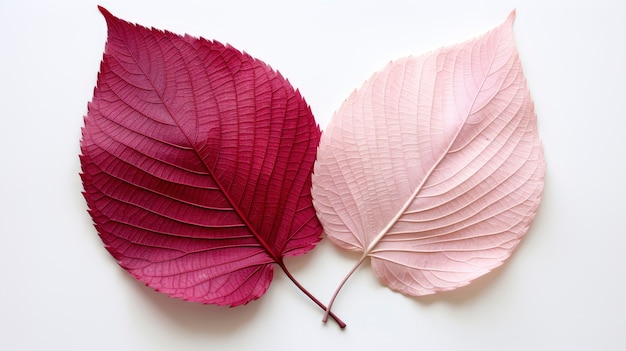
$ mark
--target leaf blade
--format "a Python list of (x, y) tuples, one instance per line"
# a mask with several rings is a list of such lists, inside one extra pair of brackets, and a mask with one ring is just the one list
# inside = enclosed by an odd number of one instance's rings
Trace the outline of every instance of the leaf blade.
[(285, 269), (282, 260), (285, 255), (301, 255), (311, 250), (320, 239), (321, 228), (311, 203), (310, 178), (320, 131), (306, 102), (281, 75), (262, 62), (221, 43), (146, 28), (123, 21), (100, 8), (107, 22), (109, 34), (93, 99), (90, 103), (81, 141), (81, 175), (90, 214), (107, 249), (133, 276), (150, 286), (173, 297), (205, 303), (236, 306), (257, 299), (266, 292), (272, 278), (274, 263)]
[(370, 257), (374, 273), (383, 284), (403, 293), (417, 296), (458, 288), (498, 266), (509, 256), (527, 230), (537, 210), (543, 185), (545, 166), (536, 124), (536, 117), (512, 35), (513, 12), (506, 22), (481, 37), (422, 56), (405, 58), (389, 64), (350, 96), (335, 114), (322, 137), (313, 176), (313, 192), (314, 204), (328, 237), (341, 248), (356, 251)]

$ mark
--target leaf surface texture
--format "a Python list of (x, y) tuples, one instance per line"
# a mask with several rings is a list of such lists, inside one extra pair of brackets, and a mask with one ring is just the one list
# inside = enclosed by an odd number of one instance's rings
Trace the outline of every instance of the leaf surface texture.
[(313, 196), (318, 215), (329, 238), (340, 248), (359, 252), (363, 255), (355, 268), (369, 256), (374, 274), (385, 285), (404, 294), (419, 296), (457, 288), (490, 271), (507, 259), (528, 230), (540, 202), (545, 168), (534, 108), (513, 39), (512, 28), (514, 17), (514, 12), (504, 23), (478, 38), (417, 57), (409, 57), (392, 62), (375, 74), (347, 99), (333, 116), (321, 139), (313, 177)]
[(108, 37), (93, 98), (89, 105), (81, 142), (81, 159), (84, 194), (97, 230), (107, 248), (123, 268), (154, 289), (174, 297), (205, 303), (236, 306), (258, 298), (265, 293), (271, 281), (275, 263), (283, 267), (283, 257), (305, 254), (319, 241), (322, 229), (310, 200), (311, 174), (321, 133), (306, 102), (283, 77), (261, 61), (219, 42), (147, 28), (120, 20), (101, 7), (108, 26)]

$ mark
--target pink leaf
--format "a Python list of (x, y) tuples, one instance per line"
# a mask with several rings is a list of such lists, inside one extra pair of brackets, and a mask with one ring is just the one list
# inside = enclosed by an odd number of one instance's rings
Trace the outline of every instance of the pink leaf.
[(268, 289), (276, 263), (293, 279), (283, 264), (283, 257), (301, 255), (312, 249), (320, 239), (322, 229), (311, 202), (310, 179), (320, 132), (308, 105), (284, 78), (264, 63), (218, 42), (149, 29), (122, 21), (100, 7), (108, 26), (108, 38), (97, 84), (85, 123), (81, 145), (82, 178), (90, 214), (106, 247), (122, 266), (138, 279), (157, 290), (174, 297), (205, 303), (236, 306), (258, 298)]
[(457, 288), (497, 267), (510, 255), (528, 229), (539, 205), (545, 168), (542, 147), (538, 136), (536, 117), (512, 35), (513, 12), (504, 24), (476, 39), (418, 57), (405, 58), (389, 64), (349, 97), (336, 113), (322, 136), (313, 177), (313, 196), (318, 215), (328, 236), (338, 247), (362, 253), (362, 257), (346, 278), (369, 256), (374, 274), (384, 284), (404, 294), (423, 295)]

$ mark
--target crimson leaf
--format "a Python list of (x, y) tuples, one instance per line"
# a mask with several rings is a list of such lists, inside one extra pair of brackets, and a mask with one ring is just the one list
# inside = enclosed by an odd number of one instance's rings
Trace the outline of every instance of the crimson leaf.
[(312, 169), (321, 132), (306, 102), (281, 75), (259, 60), (219, 42), (150, 29), (118, 19), (100, 6), (108, 26), (108, 38), (93, 99), (89, 105), (81, 142), (81, 160), (84, 195), (97, 230), (107, 249), (127, 271), (149, 286), (170, 296), (203, 303), (234, 306), (245, 304), (262, 296), (269, 287), (276, 263), (299, 288), (321, 307), (326, 308), (295, 280), (284, 265), (283, 257), (301, 255), (312, 249), (320, 239), (322, 228), (315, 215), (310, 193)]

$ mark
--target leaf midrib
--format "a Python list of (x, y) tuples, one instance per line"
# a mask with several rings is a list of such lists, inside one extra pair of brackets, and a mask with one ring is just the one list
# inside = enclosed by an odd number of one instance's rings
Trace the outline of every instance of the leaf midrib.
[[(128, 51), (134, 62), (148, 81), (166, 110), (193, 150), (194, 154), (199, 158), (209, 174), (214, 179), (215, 183), (235, 212), (249, 231), (259, 242), (263, 248), (275, 262), (282, 266), (282, 257), (275, 252), (269, 245), (259, 234), (244, 215), (238, 206), (236, 206), (230, 195), (215, 175), (214, 171), (210, 168), (204, 158), (199, 154), (195, 144), (185, 132), (166, 103), (163, 97), (150, 77), (140, 64), (130, 48), (126, 43), (126, 40), (122, 40), (127, 47)], [(193, 93), (191, 97), (195, 107), (196, 127), (197, 125), (197, 103), (195, 95), (196, 91), (194, 83), (185, 60), (184, 69), (189, 77), (189, 82)], [(177, 46), (171, 43), (181, 57), (185, 57)], [(194, 46), (194, 53), (197, 53), (197, 51)], [(159, 43), (159, 49), (161, 49), (160, 41)], [(113, 58), (115, 56), (109, 55)]]
[(387, 224), (374, 238), (363, 252), (362, 257), (363, 258), (370, 255), (378, 244), (405, 213), (408, 208), (413, 202), (421, 190), (436, 168), (449, 153), (452, 146), (457, 139), (460, 133), (464, 128), (471, 113), (471, 111), (481, 90), (484, 85), (486, 80), (490, 73), (495, 59), (495, 54), (491, 59), (488, 67), (479, 87), (478, 87), (467, 112), (465, 114), (464, 120), (450, 141), (449, 144), (441, 154), (441, 155), (433, 164), (411, 195), (394, 216)]

